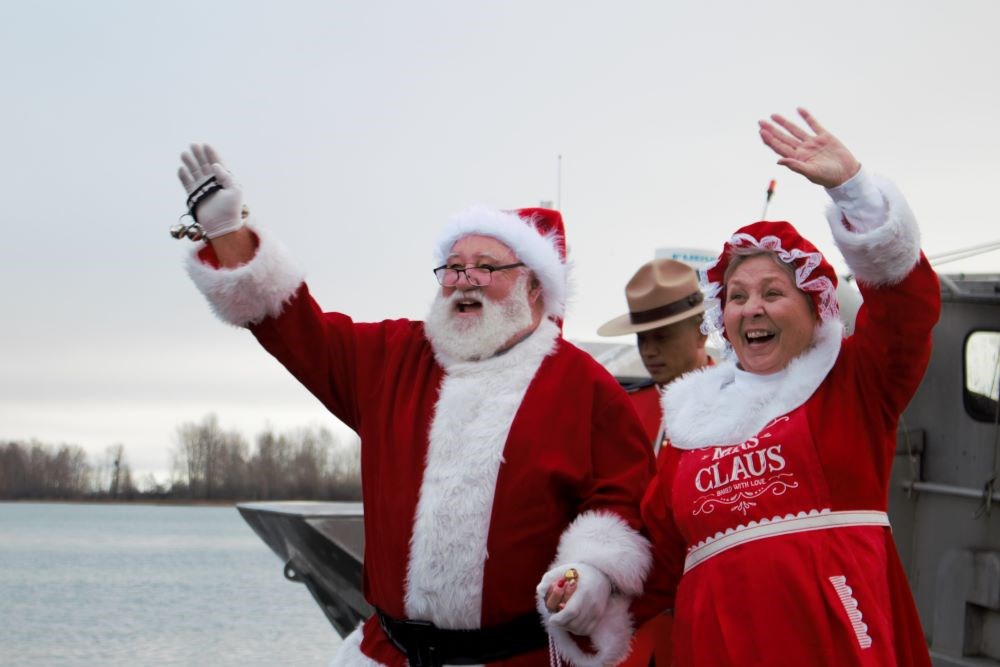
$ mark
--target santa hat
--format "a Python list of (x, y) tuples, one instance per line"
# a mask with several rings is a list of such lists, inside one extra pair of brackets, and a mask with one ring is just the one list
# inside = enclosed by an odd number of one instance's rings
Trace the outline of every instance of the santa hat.
[(727, 241), (718, 259), (705, 269), (707, 297), (715, 302), (706, 310), (705, 325), (708, 330), (723, 331), (723, 311), (726, 299), (724, 277), (737, 248), (754, 248), (767, 252), (773, 252), (779, 260), (791, 266), (794, 270), (796, 286), (812, 299), (816, 313), (823, 322), (839, 316), (839, 305), (836, 293), (837, 277), (833, 268), (818, 249), (800, 234), (791, 223), (780, 221), (760, 221), (741, 228)]
[(452, 217), (439, 239), (435, 250), (437, 263), (442, 264), (451, 253), (453, 245), (461, 238), (471, 235), (482, 235), (497, 239), (512, 249), (520, 261), (533, 271), (540, 282), (546, 315), (559, 319), (564, 317), (568, 288), (568, 272), (564, 225), (560, 212), (542, 208), (527, 208), (510, 211), (503, 211), (480, 207), (472, 207)]

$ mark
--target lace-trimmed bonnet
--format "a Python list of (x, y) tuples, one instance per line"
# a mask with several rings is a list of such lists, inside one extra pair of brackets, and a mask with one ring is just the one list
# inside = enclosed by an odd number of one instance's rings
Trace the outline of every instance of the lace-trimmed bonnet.
[(773, 252), (783, 262), (792, 266), (797, 287), (811, 298), (815, 307), (815, 311), (823, 322), (839, 316), (839, 304), (836, 293), (837, 277), (833, 268), (818, 249), (800, 234), (791, 223), (781, 221), (760, 221), (738, 229), (725, 244), (719, 258), (704, 270), (707, 305), (703, 326), (705, 333), (717, 332), (724, 333), (723, 314), (726, 299), (724, 277), (733, 257), (735, 248), (753, 248)]

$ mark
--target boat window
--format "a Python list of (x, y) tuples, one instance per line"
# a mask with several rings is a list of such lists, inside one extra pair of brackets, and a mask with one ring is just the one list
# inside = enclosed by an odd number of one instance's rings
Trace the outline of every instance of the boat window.
[(995, 423), (1000, 422), (1000, 396), (998, 392), (1000, 388), (1000, 331), (975, 331), (967, 337), (965, 348), (965, 378), (964, 401), (967, 412), (976, 420)]

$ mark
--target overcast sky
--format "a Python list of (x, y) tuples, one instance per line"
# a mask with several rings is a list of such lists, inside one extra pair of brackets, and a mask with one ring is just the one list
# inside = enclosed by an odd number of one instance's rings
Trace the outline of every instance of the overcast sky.
[[(218, 323), (181, 269), (184, 246), (166, 233), (185, 207), (177, 177), (178, 155), (192, 141), (213, 143), (242, 184), (255, 217), (285, 243), (306, 269), (311, 288), (323, 306), (365, 320), (423, 316), (436, 289), (431, 265), (433, 240), (448, 215), (476, 202), (510, 209), (553, 200), (564, 210), (576, 289), (565, 328), (571, 339), (594, 340), (597, 325), (625, 311), (623, 284), (661, 246), (718, 248), (732, 230), (760, 217), (768, 180), (779, 179), (768, 218), (792, 220), (842, 267), (822, 218), (825, 193), (779, 167), (756, 133), (757, 119), (805, 105), (871, 169), (893, 177), (907, 194), (922, 224), (925, 250), (933, 254), (1000, 239), (995, 202), (1000, 182), (1000, 39), (1000, 2), (983, 1), (579, 2), (177, 1), (37, 1), (4, 4), (0, 12), (3, 232), (0, 242), (3, 324), (0, 328), (0, 438), (78, 444), (95, 454), (122, 442), (137, 473), (167, 471), (177, 425), (215, 411), (221, 423), (250, 437), (265, 427), (335, 426), (333, 419), (242, 331)], [(998, 272), (1000, 252), (941, 267), (948, 272)]]

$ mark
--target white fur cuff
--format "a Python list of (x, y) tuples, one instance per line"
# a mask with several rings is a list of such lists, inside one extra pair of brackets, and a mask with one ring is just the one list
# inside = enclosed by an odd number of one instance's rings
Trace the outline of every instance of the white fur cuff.
[(329, 664), (329, 667), (383, 667), (382, 663), (372, 660), (361, 651), (361, 644), (363, 637), (363, 629), (364, 621), (352, 632), (346, 637), (338, 648), (332, 660)]
[(888, 217), (885, 223), (869, 231), (861, 233), (848, 230), (843, 223), (843, 212), (835, 205), (828, 207), (827, 216), (834, 238), (844, 257), (859, 282), (874, 286), (891, 285), (902, 281), (918, 262), (920, 250), (920, 237), (915, 217), (898, 188), (889, 180), (873, 174), (872, 179), (884, 199)]
[(259, 230), (253, 229), (260, 242), (256, 254), (248, 263), (232, 269), (221, 268), (217, 269), (201, 261), (197, 254), (200, 246), (191, 251), (186, 260), (186, 270), (196, 286), (205, 296), (215, 314), (225, 322), (238, 326), (246, 326), (280, 314), (285, 304), (295, 293), (304, 280), (304, 274), (295, 263), (283, 246)]
[(650, 543), (618, 515), (610, 512), (591, 511), (578, 516), (562, 534), (554, 565), (562, 563), (581, 562), (595, 567), (608, 577), (614, 587), (626, 595), (633, 596), (640, 594), (651, 565)]

